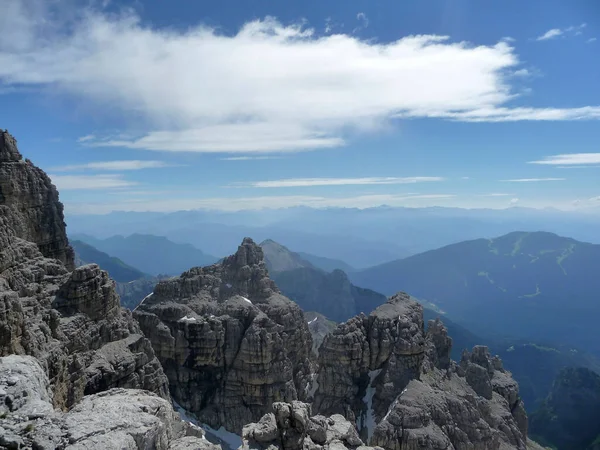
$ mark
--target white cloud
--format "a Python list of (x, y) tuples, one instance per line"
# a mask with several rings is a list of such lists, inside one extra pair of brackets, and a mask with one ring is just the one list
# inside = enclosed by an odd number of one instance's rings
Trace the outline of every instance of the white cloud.
[(597, 41), (597, 38), (595, 37), (591, 37), (593, 38), (589, 38), (586, 42), (587, 43), (592, 43)]
[(510, 205), (514, 205), (518, 203), (519, 202), (519, 198), (512, 198), (509, 203)]
[(535, 182), (556, 181), (564, 181), (567, 179), (563, 178), (525, 178), (521, 179), (514, 179), (502, 180), (500, 181), (507, 182)]
[(455, 196), (451, 194), (401, 195), (382, 194), (380, 195), (364, 195), (349, 197), (295, 196), (270, 196), (231, 198), (227, 197), (217, 198), (195, 198), (189, 199), (179, 198), (145, 200), (133, 199), (118, 202), (96, 203), (67, 203), (66, 207), (69, 214), (104, 214), (113, 211), (130, 211), (145, 212), (150, 211), (171, 212), (183, 210), (202, 209), (228, 211), (253, 210), (287, 208), (297, 206), (307, 206), (317, 208), (342, 207), (357, 208), (361, 209), (386, 205), (391, 206), (411, 206), (418, 207), (439, 205), (439, 201), (452, 200)]
[(239, 186), (249, 186), (259, 188), (303, 187), (318, 186), (331, 186), (354, 185), (380, 185), (403, 184), (410, 184), (422, 182), (428, 182), (441, 181), (445, 178), (437, 177), (367, 177), (363, 178), (305, 178), (287, 179), (263, 181), (254, 182), (246, 184), (239, 184)]
[(562, 154), (550, 156), (540, 160), (528, 162), (531, 164), (552, 165), (560, 166), (581, 165), (589, 165), (600, 164), (600, 153), (576, 153), (572, 154)]
[(201, 24), (184, 30), (156, 28), (143, 23), (132, 13), (111, 16), (95, 10), (69, 11), (62, 22), (56, 22), (57, 14), (45, 14), (42, 0), (23, 0), (4, 10), (0, 22), (4, 37), (0, 37), (0, 88), (27, 86), (67, 95), (93, 105), (95, 111), (122, 114), (124, 119), (135, 117), (136, 129), (144, 131), (135, 138), (111, 137), (100, 139), (88, 135), (82, 142), (88, 145), (124, 147), (151, 150), (197, 152), (289, 152), (330, 148), (343, 145), (354, 133), (379, 130), (393, 117), (429, 117), (466, 121), (552, 120), (600, 119), (600, 106), (584, 106), (572, 109), (542, 108), (508, 108), (508, 103), (516, 96), (511, 87), (510, 71), (520, 63), (514, 49), (506, 40), (490, 46), (451, 41), (447, 36), (424, 35), (408, 36), (386, 43), (361, 39), (348, 34), (317, 36), (313, 30), (302, 25), (283, 25), (273, 18), (248, 22), (232, 36)]
[(536, 40), (539, 41), (548, 40), (559, 36), (563, 34), (563, 30), (559, 29), (554, 28), (556, 29), (551, 29), (546, 32), (542, 35), (537, 37)]
[(230, 157), (220, 158), (220, 160), (227, 161), (238, 161), (257, 160), (266, 160), (277, 159), (281, 159), (284, 157), (280, 156), (238, 156), (234, 157)]
[(96, 139), (96, 136), (92, 134), (89, 134), (78, 138), (77, 141), (81, 143), (94, 140)]
[(124, 160), (120, 160), (116, 161), (93, 162), (82, 164), (53, 167), (48, 170), (56, 172), (63, 172), (83, 170), (96, 170), (119, 171), (124, 171), (139, 170), (153, 168), (159, 168), (170, 167), (171, 165), (161, 161)]
[(583, 29), (587, 26), (586, 22), (576, 26), (570, 26), (566, 28), (562, 29), (557, 28), (551, 29), (536, 38), (537, 41), (541, 41), (553, 39), (558, 37), (563, 36), (568, 33), (576, 35), (581, 35)]
[(529, 70), (524, 68), (525, 69), (520, 69), (514, 72), (513, 73), (514, 76), (523, 77), (527, 77), (531, 75), (530, 71)]
[(502, 197), (511, 196), (515, 194), (505, 193), (490, 193), (488, 194), (481, 194), (481, 196), (486, 197)]
[(124, 180), (121, 175), (92, 175), (88, 176), (78, 175), (49, 175), (52, 181), (52, 183), (56, 185), (59, 191), (76, 190), (82, 190), (105, 189), (129, 187), (138, 184), (135, 182)]

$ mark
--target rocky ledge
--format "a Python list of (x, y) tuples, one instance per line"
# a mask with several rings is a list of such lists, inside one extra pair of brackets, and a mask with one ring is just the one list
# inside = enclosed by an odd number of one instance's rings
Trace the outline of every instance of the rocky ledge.
[(311, 371), (310, 355), (312, 343), (309, 330), (300, 308), (281, 294), (267, 273), (261, 248), (246, 237), (235, 254), (212, 266), (191, 269), (178, 277), (160, 282), (152, 294), (141, 303), (134, 313), (150, 341), (168, 377), (172, 397), (184, 408), (197, 416), (200, 421), (216, 429), (222, 427), (239, 435), (244, 425), (257, 420), (272, 409), (272, 403), (304, 399)]

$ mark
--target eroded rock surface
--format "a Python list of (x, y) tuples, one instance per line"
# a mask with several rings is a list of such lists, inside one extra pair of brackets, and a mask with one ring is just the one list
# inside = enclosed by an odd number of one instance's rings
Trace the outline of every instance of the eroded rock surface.
[(69, 411), (65, 413), (54, 409), (52, 405), (52, 394), (48, 378), (37, 360), (29, 356), (11, 355), (0, 359), (0, 448), (34, 448), (39, 450), (70, 449), (137, 449), (182, 450), (189, 448), (208, 450), (219, 449), (206, 441), (202, 429), (182, 420), (168, 401), (150, 392), (134, 389), (113, 389), (85, 397)]
[(273, 408), (273, 413), (268, 413), (257, 422), (245, 426), (243, 430), (243, 450), (256, 449), (281, 449), (291, 450), (310, 449), (314, 450), (355, 449), (368, 450), (372, 447), (366, 447), (359, 437), (354, 424), (348, 421), (342, 415), (334, 415), (328, 418), (319, 415), (311, 416), (311, 405), (297, 401), (290, 403), (274, 403)]
[(319, 351), (319, 372), (312, 389), (315, 390), (315, 411), (325, 415), (342, 414), (349, 420), (356, 423), (364, 439), (369, 439), (377, 422), (384, 416), (390, 404), (402, 391), (412, 379), (418, 378), (425, 351), (425, 333), (423, 327), (423, 307), (410, 299), (408, 295), (401, 293), (391, 298), (368, 316), (362, 314), (342, 324), (330, 335), (326, 337)]
[(280, 294), (273, 281), (269, 279), (263, 258), (262, 249), (247, 237), (236, 253), (218, 264), (202, 268), (193, 268), (178, 277), (160, 282), (152, 294), (145, 299), (134, 312), (163, 366), (168, 377), (172, 396), (184, 408), (197, 416), (199, 420), (218, 430), (221, 426), (239, 435), (244, 424), (259, 420), (265, 413), (270, 411), (273, 403), (305, 398), (311, 371), (311, 337), (301, 309), (294, 303)]
[(167, 380), (150, 344), (129, 312), (121, 308), (114, 281), (96, 265), (88, 265), (72, 270), (73, 255), (67, 239), (61, 204), (58, 200), (58, 193), (45, 173), (28, 161), (23, 161), (14, 139), (6, 132), (0, 132), (0, 356), (15, 354), (35, 356), (49, 379), (54, 407), (68, 409), (86, 395), (117, 387), (146, 389), (168, 398)]
[(392, 450), (432, 449), (481, 450), (508, 449), (527, 449), (527, 419), (523, 405), (518, 393), (518, 385), (503, 368), (500, 359), (491, 357), (487, 348), (480, 346), (474, 348), (472, 352), (465, 351), (459, 364), (450, 361), (451, 340), (441, 322), (430, 321), (426, 339), (426, 352), (419, 377), (412, 380), (395, 400), (375, 429), (370, 443)]

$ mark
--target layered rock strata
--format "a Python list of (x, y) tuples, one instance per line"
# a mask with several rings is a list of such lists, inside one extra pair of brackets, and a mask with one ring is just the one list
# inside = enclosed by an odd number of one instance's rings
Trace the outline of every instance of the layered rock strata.
[(20, 238), (36, 244), (43, 256), (59, 260), (71, 271), (74, 267), (74, 253), (67, 240), (63, 211), (63, 206), (58, 199), (58, 193), (48, 176), (28, 160), (24, 160), (18, 150), (15, 138), (6, 131), (0, 130), (0, 204), (11, 210), (11, 214), (5, 214), (5, 219)]
[(441, 321), (430, 321), (425, 332), (421, 306), (410, 299), (408, 295), (400, 293), (390, 299), (369, 316), (358, 316), (341, 325), (323, 341), (319, 354), (319, 372), (315, 385), (314, 410), (326, 415), (338, 413), (355, 423), (362, 439), (369, 444), (391, 450), (432, 449), (527, 449), (527, 418), (518, 391), (518, 385), (503, 368), (500, 359), (490, 356), (487, 347), (475, 347), (472, 352), (465, 352), (459, 364), (450, 360), (452, 341)]
[(281, 294), (267, 273), (261, 248), (247, 237), (235, 254), (212, 266), (192, 269), (173, 279), (161, 281), (150, 296), (145, 299), (133, 313), (151, 341), (168, 377), (172, 396), (184, 408), (197, 416), (200, 421), (216, 429), (222, 427), (237, 434), (241, 433), (244, 424), (258, 420), (271, 409), (274, 402), (305, 399), (311, 371), (311, 337), (301, 309)]
[(23, 161), (14, 139), (6, 132), (0, 132), (0, 356), (13, 354), (33, 356), (39, 361), (50, 382), (53, 406), (62, 409), (69, 408), (87, 395), (118, 387), (145, 389), (156, 393), (164, 398), (168, 398), (168, 382), (149, 342), (145, 337), (129, 312), (121, 308), (114, 281), (96, 265), (87, 265), (71, 271), (73, 265), (73, 253), (68, 244), (62, 210), (57, 191), (45, 174), (28, 161)]

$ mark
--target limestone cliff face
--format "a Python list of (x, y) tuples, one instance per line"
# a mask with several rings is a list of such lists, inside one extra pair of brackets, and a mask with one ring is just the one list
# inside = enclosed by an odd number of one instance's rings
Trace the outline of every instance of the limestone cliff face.
[(297, 305), (281, 295), (272, 280), (268, 278), (261, 248), (246, 237), (236, 253), (219, 264), (203, 268), (193, 268), (178, 277), (160, 282), (152, 294), (141, 303), (134, 313), (146, 335), (151, 339), (153, 347), (167, 374), (172, 395), (177, 402), (213, 428), (223, 427), (240, 435), (244, 424), (258, 420), (271, 409), (274, 402), (295, 400), (305, 398), (311, 371), (310, 354), (312, 341), (303, 313)]
[(321, 414), (341, 414), (356, 425), (364, 442), (390, 450), (435, 449), (527, 449), (527, 418), (518, 391), (518, 385), (503, 368), (500, 359), (491, 357), (486, 347), (475, 347), (472, 352), (465, 352), (459, 364), (450, 360), (452, 341), (440, 320), (430, 321), (426, 332), (424, 327), (422, 307), (405, 294), (399, 293), (368, 316), (358, 316), (341, 325), (330, 335), (326, 337), (319, 351), (319, 370), (314, 387), (314, 409)]
[(39, 360), (48, 377), (53, 394), (52, 401), (57, 408), (69, 408), (87, 395), (118, 387), (148, 389), (168, 399), (168, 386), (166, 378), (149, 342), (144, 336), (130, 313), (120, 307), (114, 283), (97, 265), (84, 266), (71, 271), (73, 263), (72, 252), (67, 241), (61, 206), (58, 200), (58, 193), (45, 174), (29, 162), (22, 161), (14, 139), (3, 131), (0, 136), (0, 356), (13, 354), (33, 356)]
[(43, 255), (49, 258), (58, 259), (71, 271), (74, 267), (74, 253), (68, 242), (66, 234), (63, 212), (63, 206), (58, 199), (58, 192), (47, 175), (29, 161), (23, 161), (22, 157), (17, 148), (16, 141), (8, 132), (0, 130), (0, 204), (9, 208), (12, 212), (6, 217), (17, 236), (27, 241), (35, 243)]
[(326, 337), (319, 351), (319, 373), (316, 381), (315, 410), (325, 415), (342, 414), (350, 420), (356, 423), (364, 438), (369, 439), (376, 421), (384, 415), (393, 399), (400, 394), (410, 380), (418, 377), (425, 350), (425, 334), (423, 330), (422, 306), (410, 299), (408, 295), (402, 293), (395, 296), (368, 316), (362, 314), (340, 325), (330, 336)]

